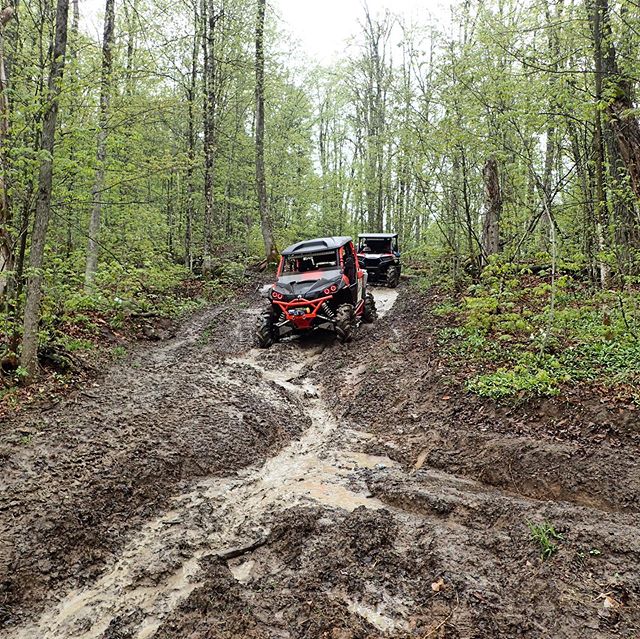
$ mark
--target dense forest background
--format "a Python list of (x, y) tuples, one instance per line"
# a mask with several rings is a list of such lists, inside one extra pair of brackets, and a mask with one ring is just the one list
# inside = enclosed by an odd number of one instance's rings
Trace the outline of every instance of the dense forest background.
[[(15, 0), (1, 13), (0, 116), (0, 346), (5, 369), (24, 379), (36, 373), (36, 352), (54, 351), (63, 334), (67, 350), (82, 343), (69, 339), (69, 322), (81, 323), (100, 311), (116, 322), (124, 311), (142, 313), (157, 307), (185, 308), (190, 302), (173, 296), (180, 284), (196, 276), (210, 296), (221, 295), (245, 270), (294, 240), (309, 236), (389, 230), (398, 231), (406, 265), (459, 286), (486, 284), (492, 297), (470, 304), (471, 321), (482, 326), (496, 309), (515, 272), (548, 275), (539, 291), (545, 311), (538, 324), (543, 351), (553, 339), (548, 329), (560, 310), (568, 276), (590, 291), (616, 291), (607, 299), (614, 316), (604, 327), (636, 345), (637, 278), (640, 270), (640, 131), (635, 99), (640, 70), (640, 6), (631, 0), (464, 0), (454, 6), (452, 23), (443, 28), (427, 23), (408, 23), (390, 13), (374, 15), (363, 6), (360, 27), (342, 60), (329, 67), (305, 63), (267, 3), (236, 0), (105, 0), (103, 41), (96, 42), (81, 31), (79, 0)], [(510, 334), (534, 330), (527, 324), (511, 327)]]

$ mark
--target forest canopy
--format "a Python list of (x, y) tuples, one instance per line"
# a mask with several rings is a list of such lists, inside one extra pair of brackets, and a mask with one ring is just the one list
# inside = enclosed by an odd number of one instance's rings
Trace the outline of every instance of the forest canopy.
[(456, 4), (451, 25), (408, 21), (390, 12), (376, 14), (363, 7), (358, 30), (343, 58), (327, 67), (306, 61), (288, 45), (290, 36), (264, 1), (217, 0), (187, 1), (105, 0), (102, 40), (96, 41), (81, 29), (79, 0), (13, 0), (2, 10), (2, 58), (0, 62), (0, 354), (7, 363), (21, 358), (20, 375), (35, 374), (38, 350), (58, 340), (58, 328), (73, 316), (99, 311), (117, 314), (125, 306), (141, 311), (170, 298), (178, 284), (196, 276), (215, 292), (249, 265), (276, 258), (278, 247), (312, 236), (378, 231), (398, 231), (404, 255), (413, 266), (457, 282), (478, 279), (485, 268), (506, 265), (574, 274), (596, 289), (635, 287), (640, 267), (640, 142), (636, 94), (640, 66), (639, 6), (629, 0), (465, 0)]

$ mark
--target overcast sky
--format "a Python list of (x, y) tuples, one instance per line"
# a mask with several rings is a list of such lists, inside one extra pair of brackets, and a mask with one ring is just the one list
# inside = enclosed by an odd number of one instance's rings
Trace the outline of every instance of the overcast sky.
[[(363, 0), (268, 0), (268, 5), (277, 15), (284, 30), (290, 33), (293, 40), (299, 42), (302, 49), (311, 59), (323, 63), (328, 63), (339, 58), (349, 37), (356, 34), (359, 30), (358, 22), (363, 16)], [(450, 0), (367, 0), (370, 12), (374, 15), (388, 9), (396, 14), (404, 15), (408, 19), (413, 19), (421, 24), (426, 24), (433, 20), (446, 23), (448, 17)], [(103, 27), (99, 24), (103, 10), (104, 0), (79, 0), (85, 29), (98, 38)]]
[[(271, 0), (271, 5), (279, 16), (284, 28), (292, 34), (293, 38), (299, 41), (304, 51), (312, 58), (320, 62), (329, 62), (337, 58), (344, 49), (345, 41), (360, 30), (358, 24), (364, 15), (363, 0)], [(432, 20), (445, 20), (448, 13), (447, 7), (448, 3), (440, 0), (368, 0), (367, 4), (372, 15), (383, 13), (386, 9), (422, 24), (426, 24)]]

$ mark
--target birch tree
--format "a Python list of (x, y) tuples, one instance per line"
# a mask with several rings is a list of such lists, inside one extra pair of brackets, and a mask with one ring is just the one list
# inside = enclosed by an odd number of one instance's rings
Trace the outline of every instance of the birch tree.
[(85, 288), (90, 290), (93, 285), (98, 263), (99, 243), (102, 209), (102, 202), (105, 179), (107, 152), (107, 142), (109, 131), (109, 117), (112, 85), (113, 63), (113, 49), (115, 34), (115, 0), (106, 0), (102, 52), (102, 67), (100, 87), (100, 101), (96, 160), (97, 164), (94, 184), (92, 191), (92, 207), (89, 224), (88, 234), (87, 255), (85, 273)]
[(265, 120), (264, 87), (264, 67), (265, 63), (264, 50), (265, 0), (257, 0), (256, 28), (255, 33), (255, 74), (256, 78), (255, 89), (255, 135), (256, 161), (256, 188), (258, 199), (262, 234), (267, 262), (273, 261), (278, 257), (274, 241), (272, 222), (268, 206), (264, 156)]

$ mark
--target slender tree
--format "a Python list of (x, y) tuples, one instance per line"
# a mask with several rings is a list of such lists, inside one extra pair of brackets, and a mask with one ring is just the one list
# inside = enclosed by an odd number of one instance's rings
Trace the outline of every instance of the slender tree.
[(187, 162), (186, 181), (187, 195), (184, 246), (184, 264), (187, 269), (193, 269), (193, 234), (195, 211), (195, 194), (196, 190), (195, 179), (196, 147), (196, 128), (195, 105), (197, 87), (198, 71), (199, 33), (200, 33), (197, 1), (194, 1), (193, 14), (193, 22), (194, 32), (192, 45), (190, 73), (187, 90)]
[(4, 9), (0, 14), (0, 299), (4, 296), (7, 280), (6, 273), (12, 269), (13, 261), (13, 243), (9, 228), (12, 218), (7, 190), (7, 175), (8, 171), (7, 160), (7, 147), (10, 123), (9, 114), (10, 107), (8, 95), (8, 84), (5, 64), (4, 45), (4, 28), (14, 15), (14, 8), (10, 6)]
[(483, 170), (485, 190), (485, 212), (483, 226), (482, 240), (483, 258), (487, 258), (500, 252), (500, 221), (502, 210), (502, 199), (499, 176), (498, 165), (496, 158), (492, 156), (486, 162)]
[(261, 228), (267, 262), (274, 261), (277, 257), (277, 252), (274, 241), (272, 222), (268, 204), (265, 171), (264, 148), (265, 126), (264, 81), (264, 67), (265, 63), (264, 52), (265, 0), (257, 0), (257, 13), (255, 35), (255, 74), (256, 78), (255, 91), (256, 112), (255, 125), (256, 171), (256, 185), (261, 223)]
[(41, 138), (41, 159), (38, 183), (38, 191), (29, 262), (30, 272), (28, 281), (24, 314), (21, 364), (30, 378), (37, 372), (38, 330), (42, 291), (44, 252), (50, 215), (51, 203), (55, 136), (62, 80), (64, 71), (67, 42), (67, 27), (69, 7), (69, 0), (57, 0), (56, 22), (51, 65), (48, 82), (46, 107)]
[(92, 191), (92, 207), (89, 224), (85, 276), (85, 289), (92, 289), (97, 268), (99, 248), (99, 239), (101, 223), (103, 188), (104, 190), (107, 150), (107, 142), (109, 131), (109, 118), (112, 84), (113, 65), (112, 52), (115, 35), (115, 0), (106, 0), (102, 49), (102, 67), (100, 89), (99, 121), (96, 158), (97, 165), (94, 183)]
[(218, 75), (217, 69), (219, 62), (216, 56), (215, 44), (217, 23), (222, 18), (223, 10), (217, 10), (214, 0), (203, 0), (202, 7), (203, 35), (202, 41), (203, 53), (203, 90), (204, 100), (203, 117), (204, 139), (204, 195), (205, 203), (204, 214), (203, 270), (206, 274), (211, 270), (213, 242), (215, 198), (214, 189), (216, 165), (217, 140), (216, 131)]
[(607, 286), (609, 277), (609, 267), (602, 257), (607, 248), (605, 233), (608, 223), (605, 188), (605, 151), (603, 129), (603, 120), (601, 107), (603, 98), (603, 51), (602, 8), (597, 1), (595, 5), (588, 0), (592, 25), (594, 44), (595, 82), (595, 121), (593, 143), (595, 194), (595, 212), (596, 218), (595, 223), (598, 247), (600, 255), (599, 264), (600, 283), (603, 288)]

